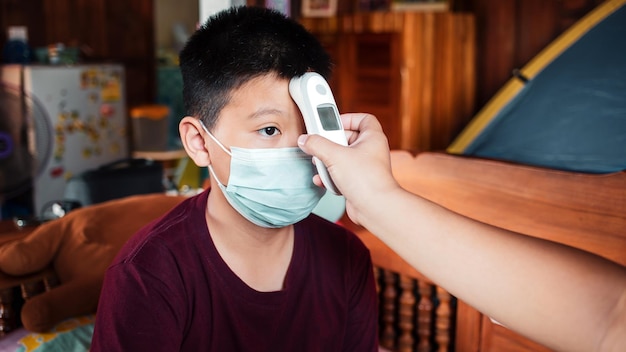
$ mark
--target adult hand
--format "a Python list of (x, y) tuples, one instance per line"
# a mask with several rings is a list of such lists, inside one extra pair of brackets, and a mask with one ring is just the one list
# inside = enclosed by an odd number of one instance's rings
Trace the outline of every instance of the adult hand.
[[(341, 116), (348, 141), (348, 147), (342, 146), (328, 140), (318, 135), (301, 135), (298, 140), (299, 147), (305, 152), (319, 159), (325, 164), (332, 179), (346, 199), (347, 212), (352, 221), (361, 225), (367, 211), (376, 211), (376, 198), (387, 193), (400, 188), (391, 172), (390, 156), (387, 138), (384, 134), (381, 125), (373, 115), (362, 113), (349, 113)], [(316, 185), (323, 186), (320, 177), (316, 174), (314, 181)]]

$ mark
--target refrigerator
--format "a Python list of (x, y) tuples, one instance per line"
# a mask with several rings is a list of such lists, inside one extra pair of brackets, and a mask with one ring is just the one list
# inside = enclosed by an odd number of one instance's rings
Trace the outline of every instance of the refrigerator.
[(40, 216), (52, 202), (63, 200), (67, 181), (78, 173), (129, 157), (124, 67), (117, 64), (91, 64), (66, 66), (36, 65), (0, 65), (0, 207), (4, 218), (15, 214)]

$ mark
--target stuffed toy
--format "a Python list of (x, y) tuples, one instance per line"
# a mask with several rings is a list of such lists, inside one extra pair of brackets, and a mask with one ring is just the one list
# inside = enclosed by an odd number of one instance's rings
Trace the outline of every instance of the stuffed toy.
[(182, 201), (185, 197), (160, 194), (130, 196), (84, 207), (70, 212), (64, 217), (44, 223), (29, 234), (18, 239), (0, 245), (0, 271), (12, 275), (24, 275), (37, 272), (51, 266), (56, 274), (59, 285), (44, 293), (35, 296), (27, 300), (22, 307), (21, 318), (23, 326), (28, 330), (35, 332), (46, 332), (65, 319), (96, 312), (105, 271), (123, 245), (135, 232), (148, 223), (164, 214)]

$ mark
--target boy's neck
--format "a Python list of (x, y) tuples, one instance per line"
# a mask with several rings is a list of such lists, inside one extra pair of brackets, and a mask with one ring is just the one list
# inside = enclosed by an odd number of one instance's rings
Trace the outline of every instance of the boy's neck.
[(206, 219), (209, 232), (219, 254), (233, 272), (249, 286), (255, 290), (265, 292), (282, 290), (286, 273), (290, 264), (293, 251), (294, 239), (294, 230), (293, 225), (277, 229), (260, 227), (248, 221), (232, 208), (218, 188), (214, 188), (208, 196)]

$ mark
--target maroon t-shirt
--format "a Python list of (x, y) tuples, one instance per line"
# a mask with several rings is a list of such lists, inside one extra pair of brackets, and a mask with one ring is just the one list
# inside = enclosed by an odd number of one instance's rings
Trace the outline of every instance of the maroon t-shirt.
[(296, 224), (293, 255), (286, 276), (283, 291), (259, 292), (249, 287), (230, 269), (217, 252), (206, 226), (205, 214), (208, 195), (207, 191), (183, 202), (167, 214), (139, 231), (122, 249), (106, 273), (97, 313), (91, 351), (280, 351), (376, 351), (378, 347), (377, 328), (377, 304), (371, 259), (368, 250), (354, 234), (339, 226), (313, 215)]

